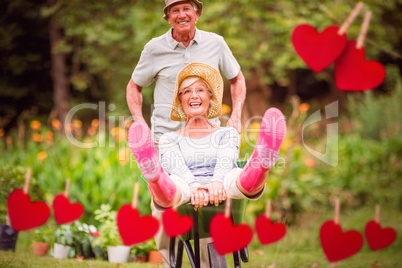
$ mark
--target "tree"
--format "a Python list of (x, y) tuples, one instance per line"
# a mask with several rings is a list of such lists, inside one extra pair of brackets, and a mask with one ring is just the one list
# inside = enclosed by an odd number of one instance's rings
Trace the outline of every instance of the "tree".
[[(50, 43), (50, 32), (57, 33), (52, 37), (57, 45), (52, 46), (52, 60), (64, 56), (65, 70), (53, 72), (53, 77), (64, 73), (65, 77), (55, 78), (59, 82), (53, 86), (54, 92), (59, 92), (59, 86), (64, 88), (63, 93), (70, 92), (69, 106), (86, 101), (105, 100), (118, 103), (116, 113), (129, 114), (125, 100), (125, 88), (144, 46), (149, 40), (166, 32), (170, 26), (162, 17), (163, 1), (155, 0), (78, 1), (50, 0), (41, 2), (35, 5), (25, 0), (15, 1), (7, 0), (1, 4), (7, 12), (0, 21), (0, 33), (3, 38), (0, 44), (0, 52), (3, 59), (0, 88), (4, 97), (7, 88), (12, 88), (22, 94), (11, 94), (17, 101), (24, 97), (29, 104), (24, 107), (38, 105), (38, 98), (49, 100), (40, 93), (51, 84), (32, 86), (28, 88), (20, 82), (33, 79), (26, 79), (33, 70), (40, 70), (34, 81), (49, 81), (50, 67), (56, 68), (55, 61), (50, 65), (24, 65), (25, 52), (30, 51), (41, 59), (34, 63), (49, 62), (49, 57), (42, 52), (49, 47), (29, 47), (23, 44), (25, 37), (35, 34), (40, 40), (39, 44)], [(324, 102), (345, 97), (345, 93), (335, 89), (332, 66), (317, 75), (307, 67), (294, 51), (290, 39), (293, 28), (302, 23), (309, 23), (321, 31), (326, 27), (333, 24), (341, 25), (355, 5), (356, 1), (305, 0), (301, 2), (286, 1), (236, 0), (204, 1), (204, 12), (197, 24), (198, 29), (215, 32), (223, 36), (239, 62), (246, 77), (248, 90), (244, 114), (248, 116), (261, 115), (268, 106), (274, 104), (284, 104), (290, 94), (304, 101), (315, 99)], [(369, 0), (364, 2), (373, 14), (365, 46), (367, 58), (380, 61), (386, 65), (397, 65), (402, 70), (401, 55), (402, 33), (397, 26), (402, 24), (400, 13), (402, 6), (401, 0), (381, 1)], [(357, 38), (363, 17), (361, 13), (348, 31), (348, 38), (353, 39)], [(144, 114), (150, 111), (146, 106), (152, 103), (152, 86), (144, 91)], [(25, 108), (16, 109), (8, 107), (8, 111), (1, 107), (2, 115), (18, 114)], [(53, 100), (54, 105), (58, 107), (67, 99), (68, 95)], [(230, 103), (229, 91), (225, 90), (224, 103)], [(48, 22), (55, 27), (52, 31), (42, 24)], [(36, 25), (35, 29), (27, 30), (27, 24)], [(13, 29), (10, 25), (10, 21), (15, 22)], [(43, 16), (39, 16), (39, 9)], [(41, 107), (46, 105), (40, 102)]]
[(46, 113), (52, 106), (51, 94), (52, 90), (50, 85), (49, 46), (47, 32), (46, 21), (40, 15), (40, 6), (45, 1), (37, 1), (35, 2), (22, 0), (18, 1), (9, 0), (0, 2), (0, 8), (2, 11), (0, 17), (0, 124), (0, 128), (4, 128), (7, 131), (20, 122), (24, 121), (29, 116)]
[(57, 9), (61, 2), (58, 0), (47, 0), (48, 8), (55, 10), (50, 16), (48, 20), (49, 26), (49, 38), (51, 50), (50, 49), (51, 61), (51, 73), (53, 88), (53, 99), (55, 107), (56, 114), (62, 124), (64, 125), (64, 122), (69, 110), (69, 105), (70, 95), (69, 90), (70, 82), (67, 76), (66, 55), (62, 48), (64, 41), (63, 30), (60, 26), (57, 21), (58, 11)]

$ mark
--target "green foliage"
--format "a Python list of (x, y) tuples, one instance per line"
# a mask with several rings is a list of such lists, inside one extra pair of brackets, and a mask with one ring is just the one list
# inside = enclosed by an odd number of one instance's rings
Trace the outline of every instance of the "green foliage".
[(140, 257), (144, 256), (148, 256), (149, 252), (152, 250), (157, 250), (155, 240), (153, 239), (134, 246), (131, 249), (131, 253), (132, 253), (136, 256), (140, 256)]
[[(140, 178), (141, 173), (125, 141), (126, 130), (119, 127), (119, 136), (114, 136), (104, 131), (98, 132), (92, 136), (79, 134), (87, 130), (82, 127), (74, 129), (74, 135), (68, 139), (57, 132), (52, 132), (50, 128), (42, 127), (40, 131), (27, 131), (23, 140), (13, 137), (15, 142), (11, 145), (0, 142), (0, 148), (7, 157), (0, 158), (0, 166), (23, 166), (32, 167), (32, 174), (36, 177), (31, 180), (30, 191), (36, 193), (37, 184), (43, 189), (45, 201), (50, 205), (56, 195), (65, 190), (65, 179), (70, 178), (70, 188), (69, 195), (71, 202), (79, 202), (84, 206), (85, 212), (81, 220), (88, 223), (93, 223), (93, 212), (102, 204), (107, 202), (116, 210), (124, 204), (131, 203), (134, 183), (139, 181), (141, 186), (139, 190), (139, 200), (138, 207), (142, 214), (150, 214), (150, 195), (146, 183)], [(1, 179), (2, 189), (13, 189), (13, 185), (4, 185), (6, 179)], [(18, 187), (22, 188), (24, 180), (22, 170), (19, 174), (20, 183)], [(34, 134), (43, 137), (42, 141), (32, 141)], [(95, 148), (87, 148), (84, 143), (94, 143)], [(1, 200), (7, 200), (8, 190), (4, 195)], [(5, 208), (6, 204), (2, 202), (1, 207)], [(10, 179), (12, 175), (4, 175)], [(19, 150), (22, 146), (25, 150)], [(53, 137), (49, 140), (48, 136)]]
[(385, 83), (384, 87), (387, 92), (387, 95), (379, 95), (372, 91), (365, 92), (362, 96), (350, 96), (348, 105), (351, 119), (355, 127), (354, 131), (360, 134), (363, 138), (367, 138), (379, 140), (385, 138), (396, 136), (401, 133), (402, 119), (402, 107), (399, 102), (402, 98), (402, 81), (399, 73), (400, 71), (397, 66), (389, 66), (387, 69), (387, 74), (388, 78)]
[[(336, 197), (341, 197), (344, 201), (343, 206), (360, 207), (369, 205), (373, 206), (377, 203), (399, 208), (401, 207), (401, 194), (398, 190), (402, 185), (401, 177), (402, 171), (402, 166), (398, 161), (402, 156), (402, 139), (398, 137), (381, 141), (362, 139), (358, 136), (349, 134), (339, 136), (338, 152), (339, 162), (338, 166), (332, 167), (312, 157), (300, 146), (289, 152), (287, 169), (281, 175), (279, 191), (279, 198), (284, 209), (289, 212), (303, 212), (320, 207), (332, 207), (331, 200)], [(308, 166), (312, 160), (313, 166)], [(268, 180), (267, 185), (271, 185)]]
[(362, 140), (359, 136), (349, 135), (339, 139), (339, 166), (326, 173), (326, 178), (337, 178), (330, 184), (335, 188), (340, 189), (348, 200), (350, 205), (355, 206), (373, 205), (376, 203), (385, 204), (395, 207), (401, 207), (398, 201), (401, 197), (401, 194), (394, 190), (402, 186), (401, 173), (402, 175), (402, 166), (398, 161), (402, 156), (402, 139), (397, 137), (377, 142), (370, 140)]
[(67, 246), (73, 246), (73, 233), (71, 229), (71, 225), (65, 224), (63, 225), (61, 225), (56, 229), (55, 234), (55, 243), (56, 243)]
[(53, 229), (44, 227), (40, 227), (36, 229), (35, 230), (32, 237), (33, 241), (42, 242), (50, 244), (53, 244), (54, 242), (54, 235), (55, 233)]
[(283, 154), (286, 160), (286, 168), (275, 168), (271, 169), (267, 180), (265, 193), (258, 202), (249, 202), (247, 209), (251, 214), (258, 215), (264, 213), (266, 200), (271, 198), (276, 204), (276, 210), (281, 211), (282, 216), (288, 224), (296, 224), (299, 214), (324, 209), (333, 210), (333, 198), (341, 198), (343, 209), (352, 208), (373, 207), (377, 204), (394, 209), (402, 209), (402, 194), (399, 190), (402, 186), (402, 165), (399, 160), (402, 156), (402, 138), (395, 137), (379, 141), (362, 139), (357, 135), (339, 135), (338, 151), (339, 155), (339, 163), (337, 167), (332, 167), (310, 155), (301, 145), (295, 144)]
[(112, 210), (110, 205), (104, 203), (99, 209), (95, 211), (95, 218), (100, 224), (98, 228), (100, 235), (93, 241), (92, 245), (101, 247), (105, 255), (107, 252), (107, 246), (115, 246), (123, 244), (120, 237), (117, 226), (116, 219), (116, 211)]
[(93, 242), (94, 238), (90, 232), (90, 228), (87, 224), (79, 222), (80, 221), (75, 221), (75, 222), (71, 224), (71, 230), (73, 234), (73, 245), (75, 250), (75, 254), (86, 257), (86, 258), (90, 257), (92, 253), (92, 249), (91, 244)]
[[(25, 179), (26, 169), (20, 166), (15, 166), (4, 164), (0, 164), (0, 201), (1, 199), (0, 208), (0, 222), (5, 222), (7, 213), (7, 200), (9, 195), (13, 190), (17, 189), (21, 189), (24, 187)], [(32, 193), (31, 198), (32, 200), (36, 200), (41, 197), (39, 185), (38, 181), (35, 177), (31, 177), (30, 182), (30, 193)]]
[[(389, 78), (385, 85), (387, 94), (374, 97), (374, 92), (361, 93), (350, 99), (349, 117), (341, 117), (338, 140), (334, 141), (325, 139), (326, 135), (316, 123), (316, 128), (306, 129), (309, 135), (303, 134), (309, 144), (302, 144), (299, 138), (301, 134), (301, 126), (307, 115), (303, 112), (295, 119), (288, 119), (288, 133), (280, 153), (280, 158), (277, 164), (270, 172), (266, 183), (267, 187), (265, 193), (260, 202), (251, 202), (248, 206), (249, 211), (259, 215), (264, 212), (266, 198), (275, 200), (280, 211), (284, 212), (289, 223), (295, 223), (298, 214), (324, 207), (331, 209), (333, 205), (332, 200), (337, 197), (341, 198), (343, 208), (348, 207), (357, 208), (379, 204), (386, 205), (396, 209), (402, 209), (402, 195), (399, 190), (402, 186), (402, 166), (400, 162), (402, 155), (402, 139), (400, 135), (401, 118), (397, 116), (402, 112), (400, 104), (402, 90), (398, 68), (394, 67), (387, 70)], [(338, 154), (338, 164), (335, 168), (311, 156), (304, 146), (311, 146), (319, 150), (325, 149), (327, 141), (334, 146), (334, 152)], [(249, 155), (254, 147), (242, 142), (242, 154)], [(277, 165), (284, 158), (284, 165)]]
[[(201, 29), (212, 31), (224, 36), (247, 77), (254, 69), (264, 81), (270, 84), (276, 83), (283, 86), (289, 85), (289, 71), (300, 68), (307, 69), (305, 64), (295, 52), (291, 43), (290, 38), (293, 30), (298, 24), (305, 23), (311, 24), (320, 31), (330, 25), (340, 25), (344, 22), (356, 3), (355, 1), (336, 2), (327, 0), (323, 1), (314, 0), (300, 2), (288, 1), (230, 0), (232, 1), (218, 0), (207, 4), (197, 25)], [(397, 52), (397, 45), (401, 37), (400, 33), (387, 36), (390, 32), (394, 33), (395, 26), (386, 27), (388, 21), (385, 17), (393, 13), (391, 6), (395, 6), (398, 1), (391, 1), (391, 4), (371, 0), (367, 5), (374, 15), (370, 27), (368, 38), (380, 43), (389, 49), (393, 47)], [(349, 39), (357, 39), (363, 16), (359, 16), (351, 26), (348, 32)], [(382, 51), (367, 43), (368, 57), (373, 58), (377, 57)]]
[[(35, 94), (44, 90), (50, 93), (49, 47), (34, 47), (30, 45), (33, 37), (37, 44), (49, 44), (47, 26), (49, 17), (53, 16), (64, 32), (63, 40), (54, 49), (67, 52), (67, 75), (71, 78), (73, 103), (85, 100), (102, 99), (121, 104), (125, 103), (125, 88), (144, 46), (149, 40), (166, 32), (170, 26), (162, 17), (163, 1), (156, 0), (142, 1), (59, 1), (57, 5), (49, 7), (44, 0), (34, 5), (29, 1), (16, 1), (7, 0), (2, 8), (7, 11), (0, 21), (0, 51), (3, 61), (4, 74), (0, 80), (0, 93), (7, 98), (1, 107), (2, 114), (18, 116), (19, 112), (35, 105), (46, 114), (50, 112), (51, 102), (50, 94)], [(355, 6), (356, 1), (346, 0), (341, 2), (327, 0), (321, 1), (313, 0), (303, 1), (217, 0), (204, 3), (204, 11), (197, 24), (198, 29), (214, 32), (223, 36), (242, 67), (243, 72), (249, 80), (253, 73), (263, 82), (271, 85), (275, 84), (287, 87), (291, 83), (289, 74), (298, 69), (309, 70), (294, 50), (290, 39), (294, 27), (302, 23), (308, 23), (314, 26), (320, 31), (330, 25), (341, 25)], [(373, 13), (365, 47), (369, 59), (382, 60), (384, 64), (391, 64), (396, 57), (392, 52), (398, 52), (402, 36), (396, 25), (402, 24), (399, 12), (401, 4), (399, 0), (385, 1), (371, 1), (364, 2)], [(347, 32), (349, 39), (356, 39), (359, 33), (363, 16), (360, 14)], [(314, 76), (333, 85), (332, 67)], [(152, 102), (152, 90), (144, 90), (145, 115), (149, 113), (148, 107)], [(127, 105), (117, 105), (116, 113), (128, 113)], [(36, 85), (29, 84), (27, 77), (35, 77)], [(22, 98), (26, 106), (17, 106)], [(35, 104), (26, 105), (30, 99), (35, 100)], [(392, 59), (385, 55), (392, 55)]]

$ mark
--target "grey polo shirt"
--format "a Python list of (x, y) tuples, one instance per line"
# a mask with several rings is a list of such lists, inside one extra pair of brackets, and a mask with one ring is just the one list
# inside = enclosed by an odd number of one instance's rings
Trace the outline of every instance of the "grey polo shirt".
[[(192, 62), (200, 62), (208, 64), (219, 70), (222, 75), (229, 79), (236, 77), (240, 71), (240, 67), (226, 43), (222, 37), (216, 34), (199, 30), (197, 29), (194, 37), (187, 48), (181, 43), (177, 42), (172, 36), (173, 27), (165, 34), (153, 39), (145, 45), (138, 63), (133, 72), (132, 77), (133, 81), (138, 85), (142, 87), (147, 87), (155, 80), (154, 101), (151, 120), (152, 132), (157, 141), (165, 133), (174, 131), (184, 126), (184, 122), (171, 121), (170, 114), (174, 93), (176, 76), (183, 67)], [(215, 124), (220, 125), (218, 118), (210, 120)]]

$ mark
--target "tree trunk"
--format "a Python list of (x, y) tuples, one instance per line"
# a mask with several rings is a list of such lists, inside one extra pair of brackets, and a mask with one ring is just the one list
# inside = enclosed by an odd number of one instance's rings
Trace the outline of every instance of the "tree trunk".
[[(70, 83), (66, 73), (66, 55), (62, 52), (58, 51), (57, 47), (63, 39), (63, 35), (62, 30), (57, 24), (55, 20), (56, 13), (50, 17), (49, 22), (49, 33), (51, 48), (51, 75), (53, 83), (53, 99), (57, 116), (64, 127), (64, 121), (66, 117), (69, 110), (69, 102), (70, 96), (69, 87)], [(48, 0), (49, 7), (57, 4), (58, 0)]]
[[(265, 112), (269, 107), (270, 101), (272, 97), (272, 91), (268, 84), (263, 83), (261, 79), (260, 75), (254, 68), (251, 72), (250, 78), (246, 79), (247, 89), (247, 97), (245, 102), (247, 110), (249, 117), (254, 117), (263, 116)], [(246, 120), (250, 118), (248, 118), (242, 118)]]

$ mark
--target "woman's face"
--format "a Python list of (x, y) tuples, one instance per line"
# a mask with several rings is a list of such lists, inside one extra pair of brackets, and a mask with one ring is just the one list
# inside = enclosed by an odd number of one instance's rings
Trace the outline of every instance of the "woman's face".
[(171, 24), (174, 29), (177, 33), (182, 34), (187, 33), (195, 29), (195, 25), (200, 15), (195, 11), (193, 6), (191, 5), (190, 1), (184, 1), (174, 5), (170, 9), (168, 19), (169, 24)]
[(187, 87), (183, 89), (179, 95), (179, 99), (181, 103), (183, 110), (187, 117), (187, 119), (197, 116), (202, 116), (207, 118), (208, 111), (210, 104), (211, 97), (206, 84), (202, 80), (198, 80)]

